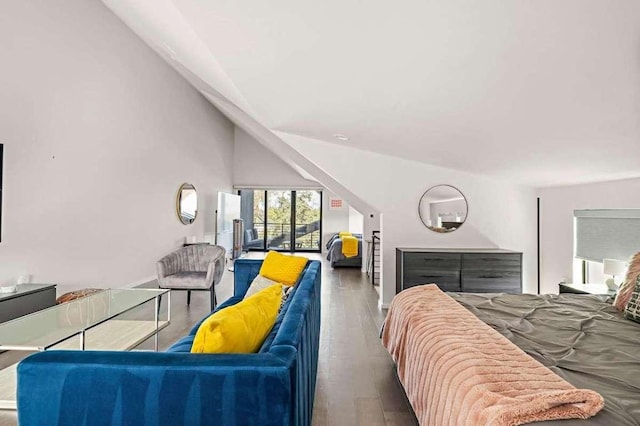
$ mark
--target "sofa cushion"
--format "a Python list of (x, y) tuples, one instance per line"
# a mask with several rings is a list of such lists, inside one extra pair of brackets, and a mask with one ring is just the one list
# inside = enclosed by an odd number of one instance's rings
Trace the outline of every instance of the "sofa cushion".
[(263, 343), (259, 350), (259, 353), (266, 353), (270, 351), (273, 342), (276, 336), (283, 321), (285, 315), (290, 305), (297, 287), (295, 286), (285, 287), (289, 290), (285, 299), (283, 296), (283, 301), (275, 321), (274, 325), (269, 333), (263, 342)]
[(275, 281), (287, 285), (294, 285), (298, 280), (308, 261), (305, 257), (286, 255), (274, 251), (270, 251), (265, 258), (258, 274)]
[(233, 296), (228, 299), (222, 303), (217, 306), (213, 311), (199, 320), (192, 328), (189, 332), (189, 335), (195, 336), (196, 333), (200, 326), (211, 314), (219, 311), (227, 307), (232, 306), (244, 299), (240, 296)]
[(182, 338), (176, 342), (170, 347), (168, 348), (166, 352), (183, 353), (189, 353), (191, 350), (194, 338), (194, 335), (187, 335)]
[(253, 280), (251, 284), (247, 290), (244, 297), (245, 299), (271, 286), (279, 283), (278, 282), (262, 276), (263, 275), (257, 275)]
[(260, 348), (259, 353), (265, 353), (269, 352), (274, 341), (280, 329), (280, 327), (283, 322), (291, 304), (295, 297), (295, 293), (299, 287), (301, 282), (305, 277), (310, 267), (311, 263), (308, 263), (300, 276), (294, 286), (287, 287), (290, 289), (286, 298), (283, 302), (273, 327)]
[(300, 340), (300, 336), (303, 331), (303, 324), (306, 316), (309, 311), (315, 312), (318, 308), (310, 308), (310, 303), (320, 303), (320, 297), (318, 292), (320, 291), (320, 266), (319, 262), (313, 262), (309, 266), (299, 283), (295, 287), (295, 292), (291, 298), (291, 304), (286, 309), (286, 314), (284, 316), (273, 341), (272, 346), (283, 345), (297, 346)]
[(188, 289), (201, 288), (205, 289), (209, 288), (206, 279), (206, 272), (180, 272), (175, 274), (169, 275), (163, 278), (163, 287), (175, 289), (185, 288)]
[(281, 284), (276, 284), (234, 305), (214, 313), (203, 322), (196, 333), (191, 350), (192, 353), (256, 353), (275, 323), (282, 296), (282, 288)]

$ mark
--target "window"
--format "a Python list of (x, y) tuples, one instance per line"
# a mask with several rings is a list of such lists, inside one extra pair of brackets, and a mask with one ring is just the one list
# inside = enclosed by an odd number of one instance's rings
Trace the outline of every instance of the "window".
[(574, 210), (575, 259), (574, 264), (574, 277), (582, 277), (581, 282), (599, 283), (604, 282), (603, 259), (607, 258), (627, 261), (634, 254), (640, 250), (640, 209), (593, 209), (591, 210)]
[(244, 250), (267, 250), (320, 252), (321, 247), (322, 201), (322, 192), (318, 190), (272, 190), (245, 189), (238, 191), (241, 198), (241, 216), (245, 226)]

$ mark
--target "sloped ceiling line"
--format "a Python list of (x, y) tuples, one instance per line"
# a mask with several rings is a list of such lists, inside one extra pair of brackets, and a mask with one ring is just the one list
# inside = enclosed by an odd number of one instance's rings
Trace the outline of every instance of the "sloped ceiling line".
[(171, 0), (103, 0), (106, 5), (207, 99), (233, 122), (244, 130), (295, 170), (306, 172), (326, 188), (343, 198), (348, 203), (363, 214), (378, 214), (377, 210), (359, 197), (307, 158), (284, 142), (258, 120), (248, 104), (207, 47), (193, 30)]
[[(637, 59), (640, 36), (640, 2), (627, 0), (539, 0), (487, 1), (408, 0), (399, 5), (381, 1), (327, 0), (321, 2), (234, 0), (104, 0), (153, 8), (136, 17), (150, 25), (164, 7), (168, 20), (180, 19), (191, 38), (207, 49), (177, 50), (177, 55), (190, 54), (203, 63), (213, 59), (229, 79), (210, 79), (208, 68), (185, 65), (270, 130), (278, 130), (336, 144), (335, 133), (347, 135), (354, 148), (491, 177), (529, 186), (550, 186), (640, 176), (640, 129), (637, 118), (640, 114), (640, 63)], [(229, 85), (244, 95), (245, 105), (230, 95)]]
[(355, 0), (329, 0), (314, 3), (284, 0), (275, 3), (246, 0), (103, 0), (121, 19), (170, 63), (178, 62), (267, 129), (276, 129), (336, 144), (334, 133), (349, 135), (351, 147), (535, 187), (564, 185), (636, 177), (640, 176), (640, 124), (640, 86), (637, 42), (640, 38), (640, 2), (625, 0), (510, 1), (492, 0), (429, 1), (409, 0), (398, 7), (387, 2), (362, 2)]

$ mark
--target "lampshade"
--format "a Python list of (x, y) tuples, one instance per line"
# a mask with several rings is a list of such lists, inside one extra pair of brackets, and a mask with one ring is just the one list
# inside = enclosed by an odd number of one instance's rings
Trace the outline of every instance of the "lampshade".
[(613, 259), (603, 259), (603, 271), (605, 275), (621, 275), (625, 273), (626, 269), (626, 265), (624, 261)]

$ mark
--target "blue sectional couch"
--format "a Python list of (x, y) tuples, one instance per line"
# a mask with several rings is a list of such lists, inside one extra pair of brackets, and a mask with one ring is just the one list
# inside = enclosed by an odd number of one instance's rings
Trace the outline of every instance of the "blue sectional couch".
[[(311, 260), (306, 267), (265, 342), (257, 354), (190, 354), (191, 341), (200, 323), (195, 325), (189, 334), (178, 341), (167, 352), (49, 351), (33, 354), (18, 365), (18, 419), (21, 426), (53, 424), (70, 425), (311, 425), (318, 359), (320, 323), (320, 289), (321, 283), (320, 262)], [(262, 261), (240, 259), (235, 262), (234, 295), (216, 309), (222, 309), (240, 301), (254, 277), (258, 274)]]

